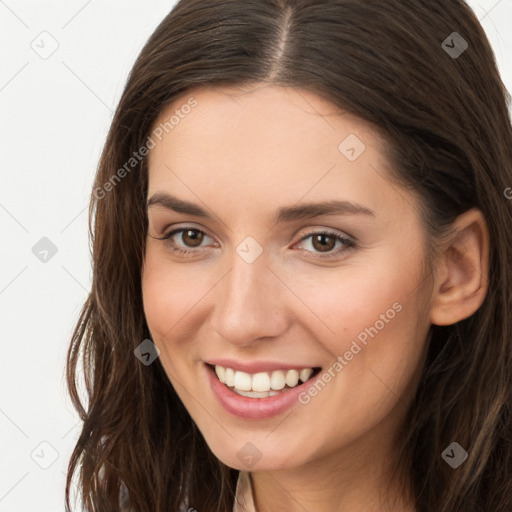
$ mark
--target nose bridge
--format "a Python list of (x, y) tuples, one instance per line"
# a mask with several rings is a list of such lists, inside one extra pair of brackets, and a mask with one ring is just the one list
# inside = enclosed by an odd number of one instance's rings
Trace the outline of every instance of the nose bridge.
[(268, 258), (264, 252), (257, 253), (249, 240), (240, 244), (231, 256), (231, 269), (222, 281), (214, 307), (214, 313), (213, 317), (214, 327), (224, 338), (233, 343), (246, 344), (257, 338), (277, 336), (285, 329), (285, 315), (282, 292), (279, 288), (281, 284), (275, 277), (268, 267)]

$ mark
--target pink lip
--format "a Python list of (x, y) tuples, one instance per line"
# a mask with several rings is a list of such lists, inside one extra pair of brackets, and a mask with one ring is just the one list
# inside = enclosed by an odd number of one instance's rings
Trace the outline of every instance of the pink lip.
[(205, 369), (207, 373), (211, 388), (216, 397), (225, 410), (232, 414), (245, 419), (263, 419), (275, 416), (285, 411), (298, 402), (298, 397), (305, 389), (311, 385), (311, 379), (304, 383), (289, 390), (270, 397), (258, 399), (242, 396), (231, 390), (217, 378), (213, 369), (205, 364)]
[(236, 371), (243, 371), (247, 373), (270, 372), (278, 370), (284, 370), (295, 369), (300, 370), (306, 368), (316, 368), (316, 366), (304, 365), (303, 364), (291, 365), (289, 363), (285, 363), (265, 361), (258, 361), (246, 362), (227, 359), (213, 359), (204, 362), (213, 366), (217, 365), (232, 369)]

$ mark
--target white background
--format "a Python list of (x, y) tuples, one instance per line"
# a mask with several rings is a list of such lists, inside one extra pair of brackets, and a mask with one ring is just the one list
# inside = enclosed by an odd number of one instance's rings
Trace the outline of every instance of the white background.
[[(0, 78), (1, 136), (0, 242), (0, 309), (1, 313), (0, 410), (1, 453), (0, 460), (0, 512), (33, 512), (64, 510), (64, 486), (67, 464), (81, 424), (67, 396), (64, 374), (65, 355), (75, 323), (90, 286), (90, 265), (87, 226), (87, 204), (96, 167), (112, 116), (131, 66), (148, 37), (174, 5), (174, 1), (133, 1), (91, 0), (44, 1), (0, 0), (0, 39), (2, 47)], [(506, 86), (512, 93), (512, 0), (481, 0), (468, 2), (475, 11), (490, 39)], [(45, 263), (36, 258), (31, 249), (43, 237), (50, 238), (58, 252)], [(58, 49), (46, 59), (41, 58), (30, 45), (43, 47), (47, 50), (58, 43)]]

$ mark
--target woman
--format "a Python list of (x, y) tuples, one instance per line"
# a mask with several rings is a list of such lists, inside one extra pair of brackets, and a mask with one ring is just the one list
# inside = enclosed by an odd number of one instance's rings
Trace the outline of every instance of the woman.
[[(455, 512), (512, 510), (512, 268), (511, 205), (506, 192), (512, 184), (512, 133), (509, 113), (510, 97), (499, 76), (491, 48), (472, 10), (461, 0), (404, 3), (398, 0), (332, 1), (295, 0), (205, 1), (180, 1), (152, 35), (134, 65), (112, 123), (96, 177), (90, 211), (94, 269), (92, 289), (72, 339), (67, 366), (70, 393), (84, 423), (69, 465), (66, 496), (68, 510), (71, 477), (80, 464), (80, 488), (85, 510), (188, 511), (354, 511)], [(85, 409), (77, 392), (78, 364), (82, 354), (89, 400)]]

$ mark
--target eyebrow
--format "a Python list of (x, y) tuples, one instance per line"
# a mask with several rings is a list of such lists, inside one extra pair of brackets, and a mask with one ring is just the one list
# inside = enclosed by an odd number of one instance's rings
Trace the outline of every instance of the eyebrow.
[[(280, 223), (326, 215), (360, 215), (375, 216), (375, 212), (368, 208), (357, 203), (343, 200), (331, 200), (331, 201), (312, 203), (307, 203), (296, 206), (278, 208), (274, 218), (275, 224)], [(156, 206), (160, 206), (176, 212), (214, 220), (213, 216), (201, 207), (193, 203), (178, 198), (163, 192), (156, 192), (147, 202), (147, 207)]]

